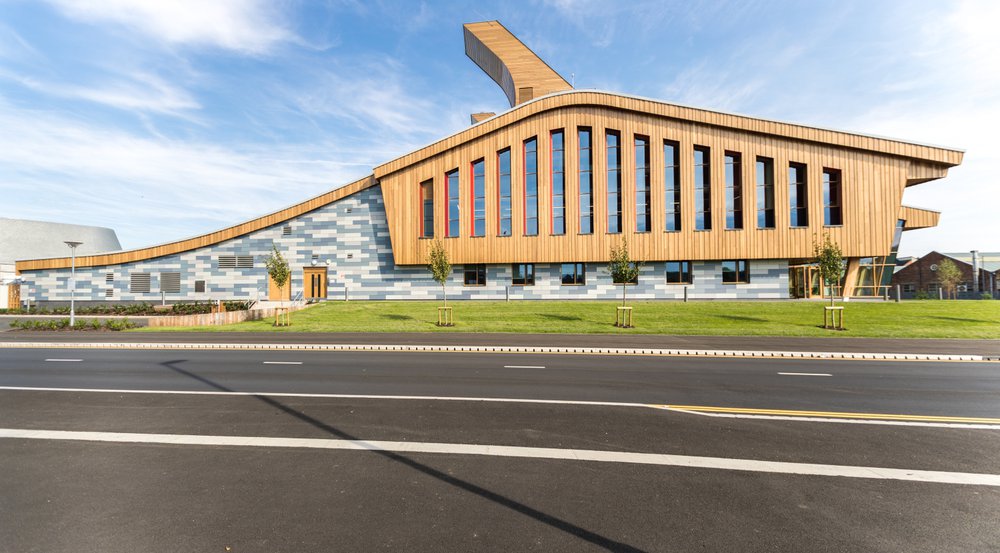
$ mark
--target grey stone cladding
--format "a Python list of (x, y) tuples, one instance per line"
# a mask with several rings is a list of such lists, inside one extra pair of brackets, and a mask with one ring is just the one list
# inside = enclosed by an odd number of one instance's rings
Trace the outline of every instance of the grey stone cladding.
[[(441, 289), (424, 266), (396, 266), (393, 260), (389, 232), (380, 188), (376, 185), (296, 218), (241, 237), (201, 249), (139, 262), (77, 270), (77, 300), (97, 302), (161, 300), (160, 273), (179, 272), (181, 277), (180, 293), (166, 293), (167, 302), (218, 299), (267, 299), (267, 276), (263, 261), (275, 243), (293, 269), (292, 297), (300, 297), (303, 292), (303, 266), (328, 266), (328, 299), (416, 300), (440, 298)], [(488, 265), (485, 286), (463, 286), (464, 268), (457, 264), (447, 288), (450, 299), (505, 299), (509, 291), (510, 299), (615, 299), (621, 296), (621, 287), (613, 285), (605, 263), (587, 263), (585, 285), (562, 286), (559, 264), (536, 264), (534, 286), (511, 286), (512, 269), (510, 265)], [(687, 287), (690, 299), (776, 299), (789, 297), (787, 260), (750, 260), (750, 283), (723, 285), (720, 261), (692, 262), (692, 283)], [(69, 269), (24, 272), (22, 296), (33, 301), (69, 301)], [(637, 299), (680, 299), (684, 293), (684, 285), (666, 284), (664, 262), (649, 262), (642, 266), (638, 285), (629, 285), (628, 296)], [(219, 255), (254, 256), (253, 268), (220, 269)], [(150, 273), (150, 293), (131, 292), (130, 277), (134, 273)], [(205, 282), (205, 292), (195, 292), (195, 280)], [(285, 225), (292, 227), (290, 235), (283, 235)]]

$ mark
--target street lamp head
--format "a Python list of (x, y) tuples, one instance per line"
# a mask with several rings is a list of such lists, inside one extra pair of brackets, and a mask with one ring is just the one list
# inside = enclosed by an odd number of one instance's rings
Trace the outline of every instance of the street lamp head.
[(74, 241), (64, 241), (65, 244), (71, 248), (74, 249), (80, 245), (82, 244), (82, 242)]

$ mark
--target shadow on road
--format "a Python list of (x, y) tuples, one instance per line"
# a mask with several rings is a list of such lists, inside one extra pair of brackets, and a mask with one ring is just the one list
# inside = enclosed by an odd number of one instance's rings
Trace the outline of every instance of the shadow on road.
[[(540, 511), (505, 496), (445, 473), (395, 452), (375, 450), (370, 451), (455, 487), (478, 496), (557, 529), (609, 550), (619, 552), (635, 552), (642, 553), (642, 550), (579, 527), (567, 521)], [(250, 396), (295, 418), (340, 439), (358, 441), (362, 440), (339, 429), (282, 403), (268, 396), (254, 394)], [(219, 391), (232, 392), (236, 391), (178, 366), (186, 360), (177, 360), (160, 363), (165, 367), (176, 373), (198, 381)]]

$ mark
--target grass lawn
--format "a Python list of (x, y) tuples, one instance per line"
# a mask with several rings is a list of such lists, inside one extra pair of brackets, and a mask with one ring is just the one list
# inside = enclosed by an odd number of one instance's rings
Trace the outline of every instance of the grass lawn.
[(592, 301), (461, 301), (448, 303), (454, 308), (455, 327), (441, 328), (436, 326), (438, 302), (379, 302), (359, 301), (322, 303), (292, 314), (292, 326), (275, 328), (272, 321), (256, 321), (224, 326), (144, 329), (139, 331), (284, 331), (307, 332), (485, 332), (560, 333), (625, 333), (648, 334), (873, 337), (1000, 339), (1000, 301), (975, 300), (957, 301), (914, 300), (901, 302), (847, 302), (845, 306), (847, 332), (829, 331), (820, 328), (825, 303), (804, 301), (742, 302), (716, 301), (705, 302), (633, 301), (635, 329), (620, 329), (613, 326), (616, 302)]

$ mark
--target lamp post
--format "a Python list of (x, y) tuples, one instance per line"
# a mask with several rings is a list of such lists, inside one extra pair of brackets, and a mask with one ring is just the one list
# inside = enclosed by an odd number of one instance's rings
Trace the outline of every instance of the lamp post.
[(70, 327), (75, 326), (75, 291), (76, 287), (75, 274), (75, 249), (83, 242), (69, 241), (64, 241), (65, 244), (71, 248), (71, 276), (70, 280), (71, 298), (70, 321)]

